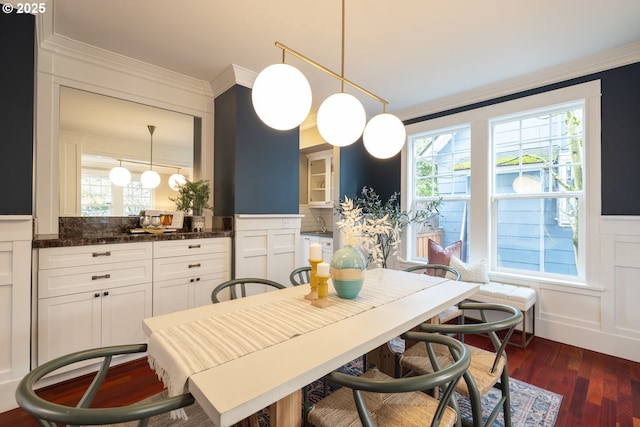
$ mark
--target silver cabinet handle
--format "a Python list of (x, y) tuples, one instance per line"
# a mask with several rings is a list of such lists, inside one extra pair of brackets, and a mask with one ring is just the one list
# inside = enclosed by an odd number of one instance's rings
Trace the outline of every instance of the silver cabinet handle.
[(105, 251), (107, 252), (93, 252), (92, 256), (94, 257), (105, 256), (111, 256), (111, 252), (109, 251)]
[(189, 245), (188, 248), (191, 249), (196, 249), (201, 248), (201, 245), (199, 244), (195, 244), (193, 245)]
[(92, 280), (104, 279), (108, 279), (110, 278), (110, 274), (107, 274), (103, 275), (94, 275), (92, 276)]
[(189, 263), (188, 268), (193, 268), (200, 267), (201, 265), (201, 263), (198, 263), (194, 264), (190, 264)]

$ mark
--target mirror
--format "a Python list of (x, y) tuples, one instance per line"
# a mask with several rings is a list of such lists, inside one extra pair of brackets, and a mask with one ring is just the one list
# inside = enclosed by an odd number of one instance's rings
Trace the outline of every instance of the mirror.
[[(60, 216), (118, 216), (137, 215), (140, 209), (175, 210), (175, 203), (168, 199), (178, 194), (169, 185), (169, 177), (178, 172), (191, 181), (194, 177), (194, 145), (199, 146), (201, 118), (68, 87), (61, 87), (60, 96), (59, 150), (60, 172)], [(121, 166), (129, 170), (132, 176), (130, 184), (118, 187), (109, 180), (109, 171), (115, 166)], [(155, 189), (144, 189), (140, 182), (141, 173), (151, 168), (160, 175), (160, 183)], [(149, 130), (148, 125), (156, 126), (152, 136)]]

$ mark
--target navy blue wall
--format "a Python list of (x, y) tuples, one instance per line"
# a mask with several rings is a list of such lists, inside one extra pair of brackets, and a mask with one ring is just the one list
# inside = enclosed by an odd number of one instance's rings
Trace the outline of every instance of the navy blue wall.
[(384, 202), (395, 192), (401, 192), (401, 178), (400, 174), (401, 164), (401, 158), (399, 154), (389, 159), (383, 160), (375, 158), (367, 153), (361, 139), (351, 145), (340, 149), (340, 189), (339, 197), (341, 201), (345, 195), (351, 198), (361, 194), (361, 191), (364, 186), (372, 187)]
[(0, 13), (0, 56), (2, 60), (0, 71), (0, 182), (5, 183), (0, 194), (0, 215), (32, 215), (33, 173), (34, 61), (35, 19), (33, 15), (14, 13), (10, 14)]
[(215, 99), (215, 118), (214, 191), (215, 215), (252, 214), (299, 214), (299, 128), (288, 131), (277, 131), (266, 126), (256, 115), (251, 102), (251, 90), (242, 86), (236, 85)]
[(640, 182), (640, 169), (637, 165), (640, 157), (640, 62), (625, 66), (510, 95), (497, 98), (405, 121), (406, 125), (477, 108), (598, 79), (601, 79), (602, 104), (601, 135), (602, 139), (601, 154), (602, 182), (602, 215), (640, 215), (640, 196), (635, 192), (635, 183)]

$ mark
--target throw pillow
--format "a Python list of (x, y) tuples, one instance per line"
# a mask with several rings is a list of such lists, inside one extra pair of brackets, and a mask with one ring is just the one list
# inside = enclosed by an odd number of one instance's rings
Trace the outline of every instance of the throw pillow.
[(428, 263), (433, 264), (449, 265), (450, 258), (454, 255), (459, 258), (461, 255), (462, 241), (460, 240), (444, 248), (434, 241), (428, 238)]
[[(451, 256), (449, 266), (453, 268), (460, 273), (462, 281), (484, 283), (489, 283), (489, 279), (485, 259), (475, 263), (465, 263), (455, 256)], [(446, 278), (453, 280), (455, 279), (454, 274), (447, 272)]]

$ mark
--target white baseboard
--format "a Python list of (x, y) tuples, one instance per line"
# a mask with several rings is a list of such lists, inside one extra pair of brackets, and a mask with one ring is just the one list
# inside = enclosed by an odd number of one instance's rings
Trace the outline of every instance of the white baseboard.
[(18, 407), (18, 405), (15, 399), (15, 392), (20, 381), (19, 379), (8, 381), (0, 384), (0, 413), (5, 412)]
[(640, 341), (632, 338), (602, 332), (561, 323), (553, 322), (541, 319), (536, 319), (536, 336), (578, 347), (640, 363)]

